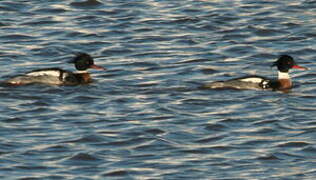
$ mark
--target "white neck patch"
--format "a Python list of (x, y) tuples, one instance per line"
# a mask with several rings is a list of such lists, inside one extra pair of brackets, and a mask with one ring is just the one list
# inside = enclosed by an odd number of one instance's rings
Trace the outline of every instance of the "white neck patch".
[(84, 73), (88, 73), (88, 71), (86, 70), (80, 70), (82, 71), (79, 70), (74, 73), (80, 73), (78, 74)]
[(289, 73), (285, 72), (282, 72), (278, 71), (278, 79), (290, 79)]

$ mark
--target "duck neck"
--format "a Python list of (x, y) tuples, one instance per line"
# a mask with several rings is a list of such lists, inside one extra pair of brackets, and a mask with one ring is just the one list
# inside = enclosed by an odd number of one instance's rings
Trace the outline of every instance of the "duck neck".
[(81, 70), (75, 71), (76, 74), (85, 74), (89, 72), (85, 70), (83, 70), (79, 71)]
[(290, 80), (290, 77), (288, 72), (284, 72), (278, 71), (278, 79), (280, 80), (281, 79), (285, 79)]
[(288, 89), (292, 87), (292, 84), (291, 79), (288, 72), (280, 72), (279, 70), (278, 75), (278, 80), (280, 84), (280, 89)]

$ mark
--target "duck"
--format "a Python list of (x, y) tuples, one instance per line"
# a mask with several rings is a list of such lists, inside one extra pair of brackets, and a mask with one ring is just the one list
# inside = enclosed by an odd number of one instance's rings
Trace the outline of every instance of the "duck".
[(73, 72), (65, 70), (58, 68), (46, 68), (38, 69), (28, 72), (24, 74), (15, 76), (5, 81), (6, 84), (13, 85), (21, 85), (36, 84), (59, 85), (72, 85), (87, 84), (93, 82), (89, 72), (87, 72), (87, 69), (106, 70), (106, 68), (94, 64), (94, 60), (89, 54), (85, 53), (78, 53), (69, 63), (73, 63), (77, 71), (78, 72)]
[(306, 69), (308, 68), (297, 65), (297, 64), (293, 58), (289, 55), (282, 55), (270, 66), (273, 67), (277, 67), (278, 72), (278, 76), (277, 79), (271, 79), (266, 77), (254, 75), (239, 77), (241, 78), (236, 78), (224, 81), (218, 81), (205, 84), (202, 86), (203, 88), (214, 89), (228, 89), (251, 90), (287, 90), (292, 89), (293, 85), (289, 72), (291, 69), (308, 70)]

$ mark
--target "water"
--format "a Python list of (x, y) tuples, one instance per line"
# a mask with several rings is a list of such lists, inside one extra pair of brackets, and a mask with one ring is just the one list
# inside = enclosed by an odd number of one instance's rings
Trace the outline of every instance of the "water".
[[(316, 80), (315, 75), (316, 43), (315, 36), (316, 1), (311, 0), (257, 1), (246, 0), (234, 1), (181, 0), (169, 1), (140, 0), (136, 1), (103, 1), (99, 0), (77, 1), (29, 1), (25, 0), (9, 1), (0, 1), (0, 50), (1, 79), (38, 68), (59, 67), (69, 70), (75, 69), (67, 62), (75, 52), (86, 52), (98, 58), (95, 63), (107, 67), (107, 71), (92, 71), (95, 82), (89, 85), (64, 87), (37, 85), (18, 87), (0, 86), (0, 119), (0, 179), (198, 179), (312, 179), (316, 178), (315, 111)], [(281, 54), (291, 54), (300, 65), (308, 67), (310, 71), (296, 71), (291, 73), (296, 87), (288, 93), (268, 91), (204, 90), (198, 88), (203, 83), (251, 74), (273, 77), (277, 74), (269, 66)]]

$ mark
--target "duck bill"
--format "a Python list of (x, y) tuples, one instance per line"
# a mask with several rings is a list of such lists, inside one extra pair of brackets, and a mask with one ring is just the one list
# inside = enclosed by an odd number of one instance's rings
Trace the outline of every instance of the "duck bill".
[(306, 70), (309, 70), (306, 68), (298, 65), (295, 65), (291, 68), (295, 69)]
[(98, 70), (106, 70), (106, 68), (99, 66), (95, 65), (91, 65), (90, 68)]

